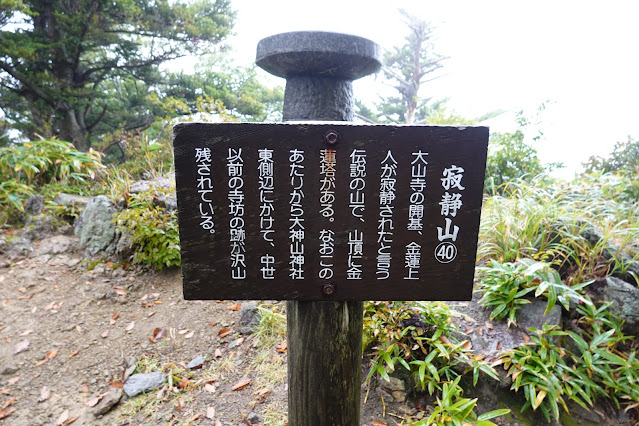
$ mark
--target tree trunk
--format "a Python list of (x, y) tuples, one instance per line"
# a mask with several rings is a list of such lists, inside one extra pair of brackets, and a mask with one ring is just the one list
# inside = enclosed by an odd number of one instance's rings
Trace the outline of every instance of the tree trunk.
[(77, 117), (77, 111), (70, 109), (63, 112), (65, 114), (60, 127), (60, 139), (72, 142), (76, 149), (80, 151), (87, 151), (89, 148), (86, 135), (86, 129), (83, 129), (78, 122)]

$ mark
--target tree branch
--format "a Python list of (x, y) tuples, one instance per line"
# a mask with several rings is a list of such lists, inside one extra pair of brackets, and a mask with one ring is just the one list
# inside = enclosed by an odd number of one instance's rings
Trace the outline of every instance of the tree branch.
[(0, 63), (0, 67), (6, 72), (14, 78), (19, 81), (26, 86), (37, 96), (42, 99), (46, 102), (51, 106), (55, 108), (57, 104), (55, 100), (47, 94), (41, 89), (32, 81), (18, 71), (14, 69), (1, 60)]

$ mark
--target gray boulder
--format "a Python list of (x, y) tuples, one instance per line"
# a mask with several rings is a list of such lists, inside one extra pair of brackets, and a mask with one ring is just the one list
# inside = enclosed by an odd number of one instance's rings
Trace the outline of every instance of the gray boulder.
[(76, 195), (63, 193), (59, 193), (53, 201), (59, 205), (70, 207), (74, 206), (83, 207), (87, 205), (94, 197)]
[(115, 238), (116, 232), (113, 222), (113, 216), (116, 211), (115, 207), (111, 200), (105, 196), (101, 195), (90, 201), (75, 222), (74, 227), (75, 234), (79, 239), (81, 246), (85, 248), (90, 255), (94, 255), (108, 248)]
[(612, 302), (611, 308), (614, 313), (619, 315), (624, 322), (623, 331), (628, 334), (635, 335), (639, 335), (639, 288), (615, 277), (610, 276), (592, 283), (587, 289), (592, 299), (596, 302)]
[(249, 302), (243, 303), (239, 311), (240, 316), (239, 329), (240, 333), (245, 335), (254, 333), (259, 325), (261, 317), (258, 310), (258, 304), (254, 300)]
[(174, 184), (172, 183), (171, 179), (164, 177), (159, 177), (152, 180), (141, 180), (134, 183), (130, 186), (129, 193), (132, 194), (137, 194), (145, 191), (149, 191), (155, 196), (154, 201), (157, 205), (163, 208), (169, 212), (177, 211), (177, 203)]
[(555, 305), (548, 314), (544, 315), (548, 303), (544, 300), (533, 300), (517, 312), (517, 318), (518, 326), (507, 326), (507, 321), (490, 321), (490, 314), (492, 309), (481, 306), (478, 302), (480, 298), (479, 294), (475, 293), (471, 302), (462, 302), (458, 305), (450, 303), (452, 309), (467, 316), (456, 320), (462, 332), (467, 331), (465, 335), (461, 337), (470, 341), (473, 351), (485, 355), (497, 356), (500, 352), (523, 346), (527, 341), (530, 334), (528, 328), (542, 328), (544, 324), (555, 325), (561, 325), (562, 310), (560, 305)]
[(135, 374), (129, 377), (129, 378), (122, 388), (128, 397), (132, 397), (144, 392), (150, 391), (162, 385), (166, 379), (166, 375), (161, 372), (151, 372), (153, 373), (139, 374)]
[(32, 195), (27, 201), (24, 210), (27, 215), (31, 216), (35, 216), (41, 214), (44, 208), (44, 197), (41, 195)]

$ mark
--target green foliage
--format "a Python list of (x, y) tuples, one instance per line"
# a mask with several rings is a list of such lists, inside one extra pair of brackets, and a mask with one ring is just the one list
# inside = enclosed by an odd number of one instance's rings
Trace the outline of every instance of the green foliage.
[(492, 133), (489, 142), (489, 148), (487, 160), (485, 186), (485, 191), (492, 194), (499, 193), (502, 186), (511, 181), (519, 179), (525, 179), (530, 180), (543, 172), (544, 168), (537, 156), (537, 150), (524, 141), (524, 134), (520, 129), (513, 133)]
[(601, 172), (606, 173), (611, 172), (625, 175), (630, 177), (634, 176), (635, 180), (639, 175), (639, 139), (635, 140), (629, 136), (626, 142), (617, 142), (614, 147), (612, 152), (606, 159), (598, 156), (592, 156), (584, 165), (586, 172)]
[(432, 394), (442, 395), (439, 406), (441, 416), (450, 416), (460, 420), (477, 418), (474, 412), (475, 401), (462, 398), (459, 389), (459, 381), (464, 374), (472, 373), (473, 383), (477, 383), (480, 373), (497, 379), (496, 372), (477, 355), (473, 355), (468, 348), (467, 342), (458, 340), (456, 336), (458, 331), (452, 321), (453, 315), (458, 315), (442, 302), (411, 302), (410, 305), (404, 302), (366, 302), (364, 314), (364, 348), (372, 348), (371, 367), (367, 380), (378, 374), (387, 381), (390, 373), (400, 366), (411, 375), (415, 387)]
[(153, 203), (156, 193), (152, 191), (147, 191), (137, 194), (130, 195), (128, 208), (118, 213), (114, 218), (118, 231), (131, 237), (134, 252), (132, 261), (137, 264), (152, 265), (160, 269), (164, 267), (180, 266), (181, 256), (176, 212), (169, 212)]
[[(139, 105), (148, 92), (155, 91), (164, 78), (158, 70), (159, 64), (191, 54), (209, 52), (230, 33), (235, 18), (228, 0), (200, 0), (188, 2), (163, 0), (81, 1), (53, 1), (25, 0), (21, 3), (31, 13), (23, 14), (17, 1), (14, 9), (2, 8), (0, 36), (0, 106), (11, 125), (30, 137), (37, 132), (48, 136), (55, 135), (73, 142), (78, 149), (86, 150), (90, 134), (99, 130), (96, 126), (100, 124), (113, 130), (125, 120), (128, 128), (138, 127), (145, 109)], [(124, 86), (130, 94), (140, 88), (129, 104), (132, 108), (117, 109), (130, 99), (117, 89)], [(10, 21), (20, 29), (7, 25)]]
[(543, 296), (547, 299), (546, 315), (554, 306), (558, 300), (567, 311), (570, 306), (570, 302), (586, 302), (585, 298), (574, 289), (563, 284), (558, 272), (545, 262), (536, 262), (530, 259), (523, 259), (516, 263), (502, 263), (492, 260), (490, 267), (478, 267), (480, 281), (475, 289), (483, 295), (479, 301), (482, 305), (494, 308), (489, 318), (500, 320), (507, 319), (508, 325), (517, 323), (516, 316), (516, 311), (520, 309), (526, 304), (530, 303), (530, 296), (538, 297)]
[(94, 151), (82, 152), (75, 149), (71, 143), (54, 139), (39, 138), (33, 141), (11, 146), (0, 148), (0, 178), (5, 179), (15, 179), (27, 185), (40, 186), (55, 182), (62, 184), (74, 183), (79, 184), (84, 184), (95, 178), (97, 174), (103, 167), (100, 161), (100, 154)]
[(34, 193), (32, 188), (13, 179), (0, 181), (0, 225), (5, 225), (8, 223), (15, 223), (21, 212), (23, 212), (23, 207), (24, 201)]
[(428, 419), (412, 423), (413, 426), (446, 425), (462, 426), (471, 423), (477, 426), (495, 426), (495, 423), (488, 420), (511, 413), (509, 409), (504, 409), (494, 410), (478, 416), (474, 411), (478, 399), (463, 398), (463, 389), (459, 384), (461, 375), (451, 382), (444, 383), (441, 397), (438, 396), (434, 409)]

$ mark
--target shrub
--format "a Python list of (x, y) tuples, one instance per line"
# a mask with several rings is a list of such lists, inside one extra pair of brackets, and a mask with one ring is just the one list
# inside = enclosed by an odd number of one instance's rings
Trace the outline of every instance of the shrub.
[(164, 267), (180, 266), (181, 258), (177, 218), (176, 212), (168, 212), (164, 209), (155, 205), (153, 201), (156, 194), (146, 191), (136, 194), (130, 195), (128, 208), (118, 213), (114, 219), (120, 232), (129, 235), (133, 244), (133, 262), (139, 264), (152, 265), (160, 269)]

